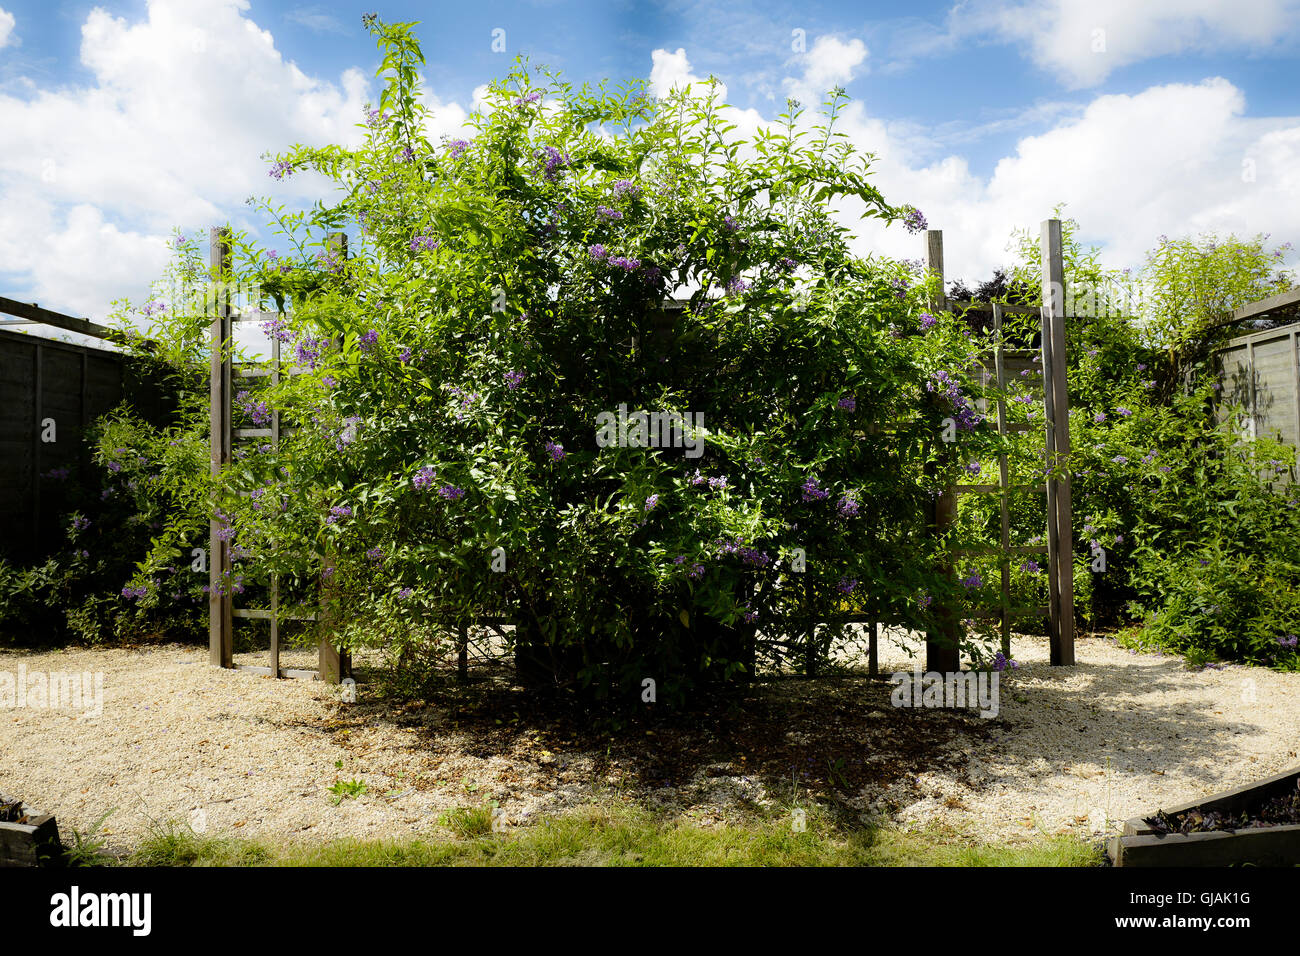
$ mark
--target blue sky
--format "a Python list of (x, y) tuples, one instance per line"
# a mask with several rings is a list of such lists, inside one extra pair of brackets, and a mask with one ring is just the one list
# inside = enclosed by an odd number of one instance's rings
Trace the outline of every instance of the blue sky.
[[(254, 228), (241, 199), (252, 192), (302, 202), (312, 184), (283, 185), (267, 180), (261, 154), (296, 141), (330, 141), (351, 135), (362, 103), (374, 92), (375, 50), (360, 17), (373, 8), (386, 20), (419, 20), (441, 132), (453, 132), (474, 105), (476, 91), (522, 53), (577, 82), (649, 77), (660, 89), (713, 73), (722, 80), (742, 131), (774, 119), (791, 92), (804, 99), (841, 82), (856, 102), (846, 127), (861, 148), (878, 153), (877, 183), (892, 202), (915, 202), (945, 234), (951, 277), (980, 278), (1009, 257), (1004, 246), (1012, 228), (1034, 228), (1061, 200), (1115, 266), (1134, 265), (1159, 234), (1268, 232), (1279, 242), (1300, 236), (1300, 0), (974, 0), (902, 3), (750, 2), (528, 2), (313, 4), (228, 0), (77, 3), (0, 0), (0, 129), (11, 131), (0, 144), (0, 293), (84, 315), (102, 316), (115, 296), (141, 297), (161, 263), (163, 239), (172, 226), (194, 228), (228, 217)], [(862, 248), (915, 256), (915, 239), (895, 231), (862, 233)], [(505, 54), (493, 50), (494, 30), (504, 30)]]

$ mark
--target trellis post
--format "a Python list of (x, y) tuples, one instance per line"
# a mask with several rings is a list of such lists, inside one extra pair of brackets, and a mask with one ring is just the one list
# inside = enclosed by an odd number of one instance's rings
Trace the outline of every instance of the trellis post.
[(1071, 508), (1069, 410), (1065, 322), (1065, 290), (1061, 222), (1056, 218), (1042, 222), (1041, 243), (1042, 290), (1042, 358), (1045, 381), (1046, 429), (1046, 465), (1048, 469), (1062, 469), (1059, 477), (1048, 477), (1046, 483), (1048, 522), (1050, 617), (1050, 664), (1071, 666), (1075, 663)]
[[(321, 612), (318, 618), (319, 641), (318, 650), (318, 675), (322, 681), (338, 684), (343, 678), (351, 676), (351, 661), (348, 653), (339, 649), (333, 639), (339, 620), (339, 613), (337, 589), (333, 576), (337, 565), (332, 550), (323, 555), (321, 577)], [(346, 233), (336, 232), (329, 235), (327, 247), (331, 256), (336, 258), (341, 263), (346, 261), (348, 250)], [(341, 348), (341, 338), (335, 336), (333, 344), (337, 348)]]
[[(926, 670), (951, 674), (960, 670), (960, 652), (958, 638), (958, 615), (955, 607), (945, 602), (935, 604), (936, 630), (926, 636)], [(931, 299), (931, 307), (937, 311), (946, 308), (942, 230), (926, 230), (926, 267), (928, 276), (937, 277), (938, 291)], [(936, 539), (943, 539), (955, 521), (957, 495), (954, 487), (948, 486), (935, 498), (930, 507), (931, 530)], [(954, 570), (951, 558), (945, 554), (940, 560), (939, 574), (952, 578)]]
[[(211, 328), (210, 401), (210, 473), (215, 479), (230, 464), (232, 455), (231, 410), (232, 358), (230, 351), (231, 337), (231, 320), (229, 298), (224, 284), (229, 273), (231, 262), (230, 230), (213, 227), (210, 232), (210, 294), (204, 297), (205, 304), (213, 310)], [(230, 542), (224, 538), (223, 525), (216, 514), (214, 501), (210, 525), (208, 565), (209, 573), (209, 661), (212, 666), (228, 668), (233, 666), (233, 610)]]

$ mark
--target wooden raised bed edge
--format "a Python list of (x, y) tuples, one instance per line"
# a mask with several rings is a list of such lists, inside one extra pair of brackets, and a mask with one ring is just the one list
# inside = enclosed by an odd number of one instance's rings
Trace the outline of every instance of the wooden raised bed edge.
[[(1160, 834), (1144, 820), (1153, 812), (1126, 820), (1123, 835), (1111, 838), (1107, 851), (1116, 866), (1224, 866), (1238, 864), (1285, 866), (1300, 864), (1300, 825), (1282, 825), (1226, 831), (1211, 831), (1186, 834)], [(1170, 817), (1192, 809), (1236, 815), (1248, 812), (1263, 801), (1295, 789), (1300, 778), (1299, 767), (1267, 779), (1164, 810)]]
[(49, 814), (30, 817), (27, 823), (0, 822), (0, 867), (11, 867), (57, 865), (61, 858), (61, 846), (55, 817)]

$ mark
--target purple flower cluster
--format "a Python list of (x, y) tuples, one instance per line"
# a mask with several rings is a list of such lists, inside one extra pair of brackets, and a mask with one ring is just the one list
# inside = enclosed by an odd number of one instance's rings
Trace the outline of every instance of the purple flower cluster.
[(613, 182), (612, 189), (614, 195), (619, 197), (630, 196), (634, 198), (640, 193), (640, 187), (632, 181), (624, 179)]
[(801, 487), (802, 493), (802, 500), (805, 502), (820, 501), (824, 500), (829, 496), (829, 492), (819, 487), (818, 480), (810, 477), (805, 481)]
[(449, 501), (458, 501), (466, 495), (465, 490), (450, 484), (446, 484), (439, 488), (437, 492), (439, 496)]
[(331, 507), (326, 522), (333, 525), (343, 518), (351, 517), (353, 513), (352, 508), (344, 505)]
[(758, 613), (747, 605), (742, 615), (746, 623), (753, 623), (758, 617)]
[(837, 512), (843, 518), (852, 518), (858, 516), (860, 508), (859, 502), (852, 495), (845, 495), (837, 504)]
[(366, 557), (372, 561), (379, 561), (383, 559), (384, 555), (383, 549), (379, 547), (374, 547), (365, 552)]
[(413, 590), (409, 587), (404, 587), (398, 591), (397, 596), (399, 600), (405, 600), (412, 596)]
[(470, 145), (468, 141), (459, 139), (449, 142), (447, 146), (449, 157), (453, 159), (459, 158)]
[(366, 122), (369, 127), (374, 128), (382, 125), (387, 122), (388, 117), (386, 112), (382, 112), (377, 108), (366, 110)]
[(797, 268), (797, 262), (789, 257), (782, 257), (778, 262), (779, 267), (784, 271), (791, 272)]
[(851, 579), (846, 576), (841, 578), (837, 586), (837, 590), (841, 593), (847, 595), (853, 592), (858, 582), (857, 579)]
[(648, 512), (652, 510), (657, 506), (659, 499), (659, 494), (652, 494), (645, 499), (645, 503), (644, 510)]
[(697, 579), (703, 576), (705, 569), (703, 565), (698, 563), (693, 565), (688, 573), (688, 577), (692, 579)]
[(281, 342), (287, 342), (293, 339), (293, 333), (288, 326), (287, 320), (279, 316), (277, 316), (261, 323), (260, 327), (267, 336), (274, 338)]
[(601, 206), (597, 206), (597, 214), (611, 220), (620, 220), (625, 217), (621, 211), (609, 207)]
[(641, 263), (639, 259), (624, 257), (620, 256), (609, 259), (609, 265), (631, 272), (641, 267)]
[(1133, 412), (1125, 407), (1118, 407), (1116, 410), (1117, 414), (1123, 417), (1127, 418), (1132, 416)]
[(563, 459), (567, 455), (561, 443), (547, 442), (544, 447), (547, 453), (553, 462), (557, 462)]
[(733, 232), (739, 230), (740, 226), (739, 222), (732, 215), (726, 215), (723, 220), (724, 228), (729, 231)]
[(967, 577), (963, 579), (960, 583), (967, 588), (973, 590), (983, 587), (983, 580), (978, 571), (971, 571)]
[(274, 164), (268, 175), (279, 180), (287, 175), (292, 176), (296, 170), (293, 165), (286, 161), (279, 161)]
[(325, 340), (312, 337), (306, 337), (298, 343), (296, 350), (297, 361), (301, 364), (306, 364), (313, 369), (317, 368), (326, 343)]
[(912, 234), (916, 234), (925, 230), (928, 228), (927, 220), (921, 211), (915, 207), (910, 205), (902, 207), (904, 212), (903, 223), (907, 231)]
[(516, 99), (514, 106), (520, 107), (537, 102), (543, 97), (541, 91), (533, 91), (525, 96)]
[(241, 410), (245, 412), (255, 425), (263, 425), (270, 421), (271, 415), (270, 409), (266, 402), (253, 402), (249, 396), (249, 392), (245, 390), (238, 393), (235, 397), (235, 402)]
[(844, 410), (851, 411), (856, 411), (856, 401), (854, 397), (845, 395), (838, 400), (837, 407)]
[(129, 599), (136, 598), (146, 598), (149, 590), (145, 587), (139, 587), (125, 586), (121, 591), (121, 595)]
[(511, 390), (516, 390), (525, 377), (525, 373), (521, 371), (510, 371), (505, 373), (504, 377), (508, 388)]
[(423, 235), (416, 235), (411, 240), (409, 244), (410, 252), (431, 251), (438, 248), (440, 244), (439, 240), (431, 236)]
[(1015, 669), (1019, 667), (1019, 663), (1007, 657), (1000, 651), (995, 654), (993, 662), (993, 670), (1000, 672), (1005, 671), (1008, 667)]
[(608, 254), (606, 247), (600, 244), (595, 244), (590, 246), (588, 251), (591, 259), (598, 261), (605, 259)]
[(1295, 648), (1300, 641), (1296, 634), (1289, 634), (1279, 638), (1276, 640), (1281, 646)]
[(160, 300), (153, 300), (145, 305), (143, 312), (146, 317), (151, 317), (156, 314), (161, 314), (167, 310), (167, 305)]
[(947, 371), (939, 370), (931, 375), (925, 386), (927, 391), (941, 395), (948, 399), (954, 413), (953, 418), (958, 429), (972, 432), (983, 419), (974, 409), (960, 390), (959, 384)]
[(927, 332), (938, 324), (937, 318), (931, 314), (922, 312), (920, 316), (919, 325), (920, 331)]
[(732, 295), (743, 293), (750, 288), (750, 283), (738, 276), (728, 281), (726, 288), (728, 293)]
[(552, 146), (546, 146), (542, 150), (545, 155), (543, 175), (549, 181), (554, 181), (563, 169), (569, 167), (571, 163), (569, 155)]
[(435, 477), (435, 470), (432, 466), (423, 465), (412, 478), (412, 484), (416, 489), (423, 490), (430, 487)]
[(89, 527), (91, 523), (89, 519), (81, 516), (78, 516), (73, 519), (72, 525), (73, 529), (78, 531), (83, 530)]
[(370, 329), (361, 336), (359, 340), (359, 345), (362, 351), (368, 351), (373, 345), (377, 343), (379, 336), (378, 330)]

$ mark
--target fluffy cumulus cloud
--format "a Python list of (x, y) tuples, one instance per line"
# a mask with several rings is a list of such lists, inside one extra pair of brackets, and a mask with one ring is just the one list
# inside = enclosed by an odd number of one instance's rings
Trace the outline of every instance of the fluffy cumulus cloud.
[(811, 49), (796, 58), (803, 69), (800, 77), (787, 77), (783, 83), (788, 95), (804, 103), (812, 105), (821, 102), (827, 92), (833, 88), (846, 86), (861, 72), (860, 68), (868, 56), (868, 49), (861, 39), (853, 38), (845, 41), (831, 35), (824, 35), (816, 38)]
[(1294, 41), (1300, 24), (1300, 0), (1088, 0), (971, 0), (954, 6), (949, 16), (949, 41), (988, 36), (1024, 45), (1037, 65), (1057, 73), (1070, 86), (1083, 87), (1099, 83), (1118, 67), (1149, 58), (1187, 52), (1259, 50)]
[(3, 8), (0, 8), (0, 48), (4, 48), (17, 39), (14, 33), (15, 21), (15, 17)]
[[(857, 104), (846, 114), (847, 130), (859, 144), (879, 153), (877, 183), (892, 202), (913, 202), (927, 212), (932, 228), (943, 228), (949, 277), (981, 279), (1012, 258), (1005, 248), (1012, 229), (1037, 227), (1057, 203), (1066, 202), (1066, 214), (1080, 220), (1087, 239), (1103, 246), (1106, 261), (1116, 267), (1138, 265), (1159, 234), (1235, 233), (1246, 236), (1261, 232), (1290, 237), (1300, 234), (1300, 118), (1247, 119), (1243, 93), (1225, 79), (1213, 78), (1200, 83), (1156, 86), (1136, 94), (1098, 96), (1079, 114), (1040, 134), (1023, 138), (987, 179), (972, 175), (959, 156), (917, 168), (908, 164), (905, 143), (886, 126), (865, 116)], [(917, 258), (921, 238), (869, 224), (863, 228), (859, 247)]]
[[(270, 181), (262, 154), (296, 143), (356, 143), (362, 134), (357, 125), (372, 91), (360, 69), (349, 69), (332, 82), (307, 75), (277, 51), (271, 34), (248, 18), (246, 0), (152, 0), (144, 18), (133, 22), (93, 8), (82, 25), (80, 59), (92, 78), (83, 86), (48, 89), (29, 83), (14, 94), (0, 94), (0, 125), (9, 133), (0, 142), (0, 257), (10, 292), (77, 315), (104, 316), (111, 298), (141, 295), (166, 260), (164, 240), (174, 226), (197, 227), (229, 219), (242, 228), (264, 225), (243, 203), (248, 196), (272, 192), (289, 200), (311, 194), (311, 181)], [(439, 125), (459, 126), (465, 111), (452, 103), (439, 111)]]

